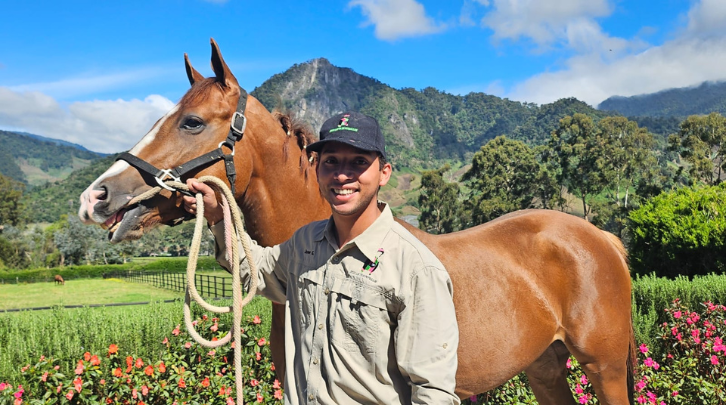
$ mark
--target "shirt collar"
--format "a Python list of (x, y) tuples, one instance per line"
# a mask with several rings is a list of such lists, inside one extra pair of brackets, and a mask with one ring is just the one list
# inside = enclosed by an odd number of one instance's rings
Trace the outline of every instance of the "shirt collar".
[[(376, 257), (378, 250), (382, 245), (383, 240), (394, 223), (394, 219), (388, 203), (379, 202), (379, 207), (384, 206), (381, 214), (364, 232), (352, 240), (349, 244), (355, 244), (358, 248), (369, 260), (374, 261)], [(324, 238), (328, 240), (331, 245), (335, 246), (335, 235), (334, 222), (331, 215), (325, 227), (320, 227), (318, 231), (314, 236), (315, 241), (320, 242)]]

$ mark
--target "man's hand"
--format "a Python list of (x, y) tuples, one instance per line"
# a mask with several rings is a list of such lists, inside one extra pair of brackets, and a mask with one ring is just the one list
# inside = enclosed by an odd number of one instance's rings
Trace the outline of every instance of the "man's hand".
[[(204, 211), (204, 215), (209, 225), (213, 225), (222, 220), (223, 218), (223, 213), (221, 205), (217, 201), (216, 195), (213, 189), (207, 185), (192, 178), (191, 178), (186, 181), (186, 185), (189, 187), (189, 191), (193, 194), (202, 193), (203, 197)], [(184, 209), (190, 213), (196, 215), (197, 210), (196, 197), (183, 196), (184, 204)]]

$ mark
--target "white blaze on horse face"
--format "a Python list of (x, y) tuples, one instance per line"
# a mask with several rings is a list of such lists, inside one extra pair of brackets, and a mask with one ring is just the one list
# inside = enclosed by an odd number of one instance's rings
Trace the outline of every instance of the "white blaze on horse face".
[[(116, 161), (113, 165), (93, 182), (82, 194), (80, 198), (79, 216), (84, 223), (88, 224), (97, 223), (93, 218), (94, 208), (95, 204), (99, 201), (99, 196), (103, 195), (102, 191), (96, 190), (96, 186), (106, 179), (117, 175), (121, 173), (131, 166), (125, 161)], [(177, 104), (155, 124), (153, 128), (128, 152), (136, 157), (146, 147), (152, 143), (162, 126), (168, 118), (178, 111), (180, 105)], [(127, 199), (132, 198), (127, 195)]]

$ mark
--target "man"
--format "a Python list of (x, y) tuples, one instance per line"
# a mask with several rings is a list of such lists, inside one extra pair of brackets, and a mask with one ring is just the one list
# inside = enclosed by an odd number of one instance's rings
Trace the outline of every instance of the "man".
[[(390, 180), (392, 168), (386, 159), (384, 138), (375, 119), (356, 112), (346, 112), (327, 120), (322, 127), (319, 141), (309, 146), (308, 150), (318, 152), (317, 175), (320, 191), (332, 208), (332, 218), (304, 226), (282, 245), (264, 248), (252, 243), (252, 252), (260, 274), (259, 293), (274, 301), (286, 303), (286, 349), (285, 402), (289, 404), (459, 404), (459, 399), (454, 393), (457, 362), (458, 331), (453, 303), (451, 281), (442, 264), (422, 243), (395, 221), (387, 204), (377, 202), (378, 190)], [(200, 192), (204, 195), (205, 215), (215, 235), (218, 261), (226, 268), (230, 268), (225, 253), (221, 210), (212, 191), (208, 186), (191, 179), (187, 183), (193, 192)], [(192, 213), (196, 212), (195, 198), (185, 197), (185, 208)], [(248, 266), (243, 258), (243, 282), (249, 283)]]

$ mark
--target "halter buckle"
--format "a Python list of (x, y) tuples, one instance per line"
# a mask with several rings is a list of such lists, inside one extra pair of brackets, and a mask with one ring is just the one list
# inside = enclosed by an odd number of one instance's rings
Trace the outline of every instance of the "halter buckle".
[[(243, 135), (246, 128), (246, 124), (247, 122), (246, 118), (243, 113), (239, 111), (235, 111), (233, 115), (232, 121), (230, 127), (231, 131), (238, 135), (241, 138)], [(236, 126), (238, 118), (242, 120), (241, 128)]]
[(218, 148), (221, 149), (223, 145), (224, 145), (231, 149), (231, 153), (229, 154), (232, 156), (234, 156), (235, 152), (234, 144), (232, 143), (228, 143), (227, 141), (223, 141), (219, 143)]
[(167, 190), (173, 191), (177, 191), (177, 190), (167, 185), (164, 181), (166, 180), (170, 180), (181, 183), (181, 179), (171, 174), (171, 169), (162, 169), (156, 174), (155, 179), (159, 186)]

